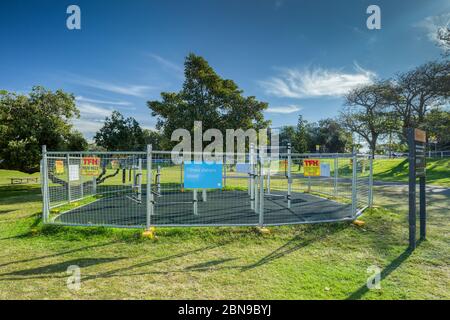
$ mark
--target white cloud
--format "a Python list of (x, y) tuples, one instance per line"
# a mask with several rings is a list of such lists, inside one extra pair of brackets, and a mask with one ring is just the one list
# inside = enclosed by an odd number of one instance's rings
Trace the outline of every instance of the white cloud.
[(288, 105), (288, 106), (270, 107), (266, 110), (264, 111), (270, 113), (275, 113), (288, 114), (296, 112), (301, 110), (302, 108), (298, 106), (294, 105)]
[(76, 119), (72, 121), (72, 125), (73, 124), (75, 129), (76, 129), (82, 133), (89, 138), (93, 136), (103, 125), (103, 120), (98, 119), (96, 120), (80, 119)]
[(130, 102), (124, 101), (111, 101), (101, 100), (86, 98), (82, 96), (77, 96), (75, 99), (80, 102), (85, 102), (92, 103), (109, 105), (120, 106), (130, 106), (131, 104)]
[(150, 58), (151, 57), (163, 66), (178, 72), (183, 72), (183, 68), (180, 66), (158, 55), (154, 54), (149, 54)]
[(260, 81), (261, 86), (265, 89), (266, 93), (275, 96), (289, 98), (302, 98), (328, 96), (340, 96), (345, 94), (352, 89), (358, 86), (365, 85), (372, 83), (376, 75), (374, 72), (364, 69), (355, 62), (355, 71), (352, 73), (346, 73), (339, 70), (329, 70), (318, 67), (312, 68), (307, 68), (302, 70), (296, 69), (284, 69), (281, 74), (264, 81)]
[(77, 102), (77, 107), (80, 112), (80, 118), (73, 120), (73, 127), (85, 135), (89, 141), (94, 135), (103, 125), (105, 118), (110, 116), (113, 110), (108, 108), (100, 107), (91, 103), (85, 102)]
[(135, 85), (119, 85), (114, 83), (110, 83), (89, 78), (81, 77), (77, 76), (73, 76), (72, 82), (88, 87), (102, 90), (114, 93), (119, 94), (138, 97), (143, 97), (151, 90), (159, 89), (155, 86)]
[(78, 102), (77, 106), (80, 112), (80, 117), (83, 118), (96, 118), (100, 117), (104, 118), (105, 117), (110, 116), (113, 110), (112, 109), (100, 107), (90, 103), (84, 102)]
[(418, 26), (426, 29), (427, 33), (428, 39), (436, 44), (437, 44), (450, 50), (450, 47), (438, 37), (438, 32), (446, 28), (450, 28), (450, 13), (440, 15), (436, 16), (430, 16), (426, 18), (418, 24)]

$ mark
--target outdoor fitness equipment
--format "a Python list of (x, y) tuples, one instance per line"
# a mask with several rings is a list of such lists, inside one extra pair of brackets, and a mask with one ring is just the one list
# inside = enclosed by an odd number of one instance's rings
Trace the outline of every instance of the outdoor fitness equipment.
[[(198, 189), (192, 189), (192, 200), (188, 201), (158, 201), (159, 200), (154, 201), (154, 206), (167, 206), (183, 204), (193, 204), (193, 214), (198, 215)], [(151, 192), (154, 197), (155, 195), (157, 199), (164, 200), (165, 195), (162, 191), (161, 182), (162, 171), (161, 170), (161, 166), (157, 165), (154, 183), (154, 187), (153, 187)], [(207, 202), (207, 193), (206, 189), (202, 189), (202, 202)], [(184, 163), (181, 163), (182, 169), (182, 173), (183, 171)], [(182, 192), (185, 192), (184, 188), (181, 187)]]
[[(372, 171), (367, 169), (372, 161), (360, 161), (368, 156), (354, 154), (291, 154), (290, 147), (280, 155), (280, 160), (271, 159), (262, 152), (257, 153), (253, 145), (246, 156), (247, 169), (236, 167), (237, 175), (231, 170), (222, 175), (222, 184), (217, 188), (203, 189), (201, 183), (198, 189), (192, 189), (192, 183), (183, 185), (183, 171), (192, 169), (173, 159), (174, 154), (170, 151), (148, 151), (60, 152), (43, 150), (41, 173), (43, 200), (43, 219), (45, 223), (56, 223), (68, 225), (130, 227), (167, 226), (228, 226), (235, 225), (258, 226), (355, 220), (371, 203)], [(307, 177), (294, 166), (305, 160), (323, 159), (320, 164), (334, 164), (334, 175)], [(88, 160), (101, 159), (96, 162), (98, 174), (91, 173), (96, 169), (84, 167)], [(80, 174), (71, 175), (75, 166), (79, 169)], [(223, 165), (225, 173), (231, 165)], [(279, 165), (280, 172), (275, 172), (275, 165)], [(308, 189), (308, 182), (313, 190)]]

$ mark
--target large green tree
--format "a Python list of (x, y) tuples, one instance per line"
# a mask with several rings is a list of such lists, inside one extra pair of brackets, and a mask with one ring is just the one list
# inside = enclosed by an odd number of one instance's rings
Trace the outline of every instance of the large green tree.
[(279, 142), (280, 146), (286, 147), (288, 144), (293, 142), (296, 138), (296, 131), (294, 127), (292, 126), (283, 126), (285, 127), (281, 127), (279, 131)]
[(148, 129), (144, 129), (143, 132), (145, 145), (152, 145), (153, 150), (162, 150), (163, 142), (164, 139), (162, 135), (157, 131), (152, 130)]
[(396, 91), (392, 86), (390, 82), (378, 82), (373, 84), (359, 87), (352, 90), (345, 96), (345, 107), (340, 115), (340, 122), (344, 128), (361, 136), (368, 144), (373, 157), (375, 153), (378, 140), (387, 135), (397, 126), (395, 114), (392, 110), (391, 106), (397, 97)]
[(78, 117), (79, 113), (75, 105), (74, 95), (58, 90), (54, 92), (35, 85), (28, 95), (12, 93), (2, 90), (0, 94), (0, 159), (2, 159), (2, 168), (13, 169), (29, 172), (39, 171), (39, 163), (41, 156), (41, 146), (46, 145), (48, 150), (60, 150), (67, 149), (70, 144), (74, 142), (75, 135), (78, 141), (77, 146), (81, 148), (85, 148), (84, 139), (72, 130), (71, 119)]
[(88, 142), (87, 142), (82, 133), (76, 130), (74, 130), (67, 136), (66, 141), (65, 149), (68, 151), (78, 151), (87, 150), (89, 146)]
[(157, 129), (162, 131), (168, 148), (171, 144), (170, 139), (173, 131), (182, 128), (193, 132), (194, 121), (202, 121), (203, 131), (214, 127), (225, 133), (225, 129), (236, 129), (241, 128), (245, 130), (251, 128), (259, 129), (268, 126), (269, 122), (264, 120), (263, 111), (268, 107), (267, 103), (257, 101), (254, 96), (245, 97), (234, 81), (221, 78), (213, 69), (204, 58), (190, 53), (186, 58), (184, 65), (184, 72), (185, 78), (182, 88), (179, 92), (161, 92), (161, 101), (147, 101), (148, 106), (152, 112), (152, 116), (157, 117)]
[(340, 153), (351, 151), (352, 143), (352, 137), (350, 132), (343, 127), (339, 121), (331, 118), (326, 118), (307, 126), (308, 136), (308, 150), (316, 150), (316, 146), (319, 145), (321, 152)]
[(302, 115), (299, 115), (296, 128), (296, 132), (294, 140), (292, 142), (294, 151), (298, 153), (303, 153), (307, 152), (308, 148), (308, 141), (307, 124), (306, 120), (303, 119)]
[(132, 117), (125, 118), (119, 111), (113, 111), (111, 117), (106, 117), (103, 127), (95, 134), (94, 139), (96, 145), (110, 151), (135, 151), (144, 150), (145, 142), (145, 137), (144, 132), (137, 121)]
[(426, 115), (432, 108), (446, 104), (450, 95), (450, 61), (433, 61), (422, 65), (408, 72), (403, 73), (399, 75), (395, 82), (395, 87), (397, 91), (398, 97), (394, 102), (396, 113), (402, 122), (404, 137), (406, 134), (406, 129), (410, 127), (423, 127)]
[(432, 139), (429, 139), (437, 144), (437, 148), (444, 149), (450, 147), (450, 112), (446, 110), (437, 109), (433, 109), (425, 116), (425, 121), (423, 126), (427, 133), (427, 136)]

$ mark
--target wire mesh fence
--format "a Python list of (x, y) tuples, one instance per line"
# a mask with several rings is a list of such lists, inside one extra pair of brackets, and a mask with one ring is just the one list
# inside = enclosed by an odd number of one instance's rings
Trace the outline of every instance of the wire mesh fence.
[[(44, 149), (41, 167), (44, 221), (52, 224), (141, 228), (153, 226), (258, 226), (326, 222), (352, 220), (371, 204), (371, 160), (367, 157), (354, 154), (291, 154), (290, 149), (275, 158), (251, 149), (247, 154), (219, 154), (213, 161), (215, 171), (206, 172), (203, 178), (209, 180), (219, 179), (215, 186), (192, 185), (192, 166), (194, 153), (180, 155), (165, 151), (154, 151), (150, 148), (145, 152), (48, 152)], [(201, 158), (201, 166), (208, 164)]]

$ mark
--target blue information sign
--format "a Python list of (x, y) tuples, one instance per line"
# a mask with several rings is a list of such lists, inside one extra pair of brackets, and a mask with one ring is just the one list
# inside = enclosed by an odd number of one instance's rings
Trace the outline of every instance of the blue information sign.
[(214, 163), (185, 163), (184, 168), (184, 188), (189, 189), (218, 189), (222, 188), (222, 164)]

